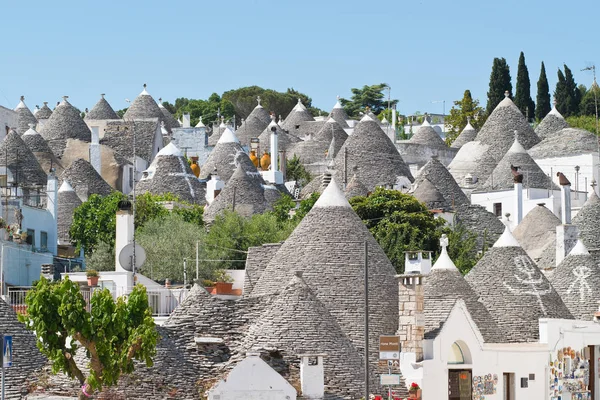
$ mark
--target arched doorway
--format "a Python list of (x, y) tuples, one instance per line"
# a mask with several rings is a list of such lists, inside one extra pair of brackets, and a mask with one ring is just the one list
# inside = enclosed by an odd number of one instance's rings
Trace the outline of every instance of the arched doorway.
[(470, 351), (465, 342), (457, 341), (450, 346), (448, 357), (448, 386), (449, 400), (472, 400), (472, 374), (471, 365), (472, 361)]

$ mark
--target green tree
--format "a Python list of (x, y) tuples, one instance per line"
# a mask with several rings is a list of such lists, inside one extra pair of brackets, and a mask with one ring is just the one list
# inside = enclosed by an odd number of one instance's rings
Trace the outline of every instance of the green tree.
[(463, 225), (459, 223), (455, 223), (454, 227), (445, 227), (441, 230), (447, 234), (449, 242), (448, 250), (448, 254), (459, 271), (465, 276), (475, 265), (480, 259), (482, 254), (479, 250), (477, 241), (478, 235), (469, 230)]
[(116, 113), (119, 117), (119, 118), (123, 118), (123, 117), (126, 112), (128, 108), (123, 108), (125, 109), (117, 110)]
[(592, 116), (596, 116), (596, 110), (597, 102), (600, 96), (600, 88), (595, 81), (590, 88), (590, 89), (586, 91), (582, 98), (580, 105), (580, 115)]
[[(378, 114), (388, 107), (387, 95), (383, 92), (389, 87), (386, 83), (382, 83), (374, 85), (365, 85), (361, 88), (351, 88), (352, 97), (349, 99), (340, 98), (340, 102), (344, 108), (347, 114), (351, 117), (357, 117), (368, 108), (376, 115)], [(397, 99), (391, 99), (390, 103), (390, 107), (396, 105), (398, 101)]]
[(495, 108), (505, 97), (505, 92), (508, 91), (510, 96), (512, 93), (512, 86), (509, 66), (504, 58), (494, 58), (491, 75), (490, 74), (489, 90), (487, 94), (487, 98), (486, 112), (489, 116)]
[(294, 156), (286, 161), (286, 180), (291, 181), (295, 180), (300, 187), (303, 187), (310, 182), (312, 178), (309, 172), (305, 168), (298, 156), (294, 154)]
[[(116, 385), (121, 375), (129, 374), (134, 371), (134, 360), (144, 361), (147, 366), (151, 366), (156, 352), (156, 344), (159, 338), (149, 306), (145, 287), (138, 284), (126, 298), (120, 297), (115, 301), (107, 289), (95, 290), (90, 300), (91, 310), (87, 312), (87, 306), (77, 284), (66, 278), (58, 283), (51, 283), (42, 276), (37, 284), (26, 296), (27, 314), (18, 316), (26, 328), (35, 332), (39, 349), (52, 363), (52, 371), (56, 373), (61, 372), (85, 385), (86, 392), (102, 391), (104, 388)], [(79, 348), (85, 349), (89, 362), (79, 366), (74, 356)], [(89, 376), (84, 375), (82, 368), (89, 368)], [(83, 399), (88, 398), (81, 392), (78, 398)]]
[[(114, 192), (106, 196), (93, 195), (75, 210), (70, 231), (70, 236), (73, 243), (77, 248), (84, 248), (87, 257), (93, 253), (98, 243), (103, 242), (113, 248), (115, 243), (116, 215), (120, 201), (127, 200), (127, 196), (119, 192)], [(161, 202), (171, 201), (182, 206), (174, 208), (172, 212), (182, 217), (184, 221), (202, 225), (203, 208), (198, 205), (192, 205), (180, 200), (172, 194), (156, 195), (146, 193), (136, 197), (136, 209), (135, 224), (137, 228), (142, 227), (148, 220), (167, 215), (169, 211), (165, 209)]]
[(535, 116), (537, 121), (541, 121), (551, 110), (549, 87), (546, 74), (544, 63), (542, 61), (540, 75), (537, 84), (537, 92), (536, 103)]
[(192, 126), (196, 125), (201, 117), (206, 125), (211, 123), (220, 124), (219, 116), (223, 116), (225, 120), (231, 120), (235, 114), (235, 109), (233, 104), (226, 99), (222, 99), (218, 94), (214, 93), (207, 100), (197, 99), (177, 98), (174, 106), (176, 111), (173, 115), (177, 118), (180, 119), (184, 113), (190, 113), (190, 122)]
[(91, 255), (86, 255), (85, 260), (87, 269), (99, 271), (115, 271), (115, 261), (114, 246), (112, 247), (108, 244), (101, 241), (97, 245), (94, 251)]
[(519, 58), (517, 75), (515, 99), (515, 104), (528, 119), (532, 119), (535, 114), (535, 104), (532, 99), (530, 93), (530, 80), (527, 65), (526, 67), (524, 54), (522, 51)]
[(162, 104), (171, 114), (175, 115), (177, 111), (177, 110), (174, 105), (168, 102), (169, 101), (166, 101), (162, 102)]
[(597, 130), (596, 120), (595, 116), (585, 115), (575, 116), (567, 117), (566, 120), (570, 127), (584, 129), (592, 133), (596, 134)]
[(564, 74), (559, 68), (558, 73), (558, 80), (554, 94), (554, 97), (557, 103), (556, 106), (559, 112), (566, 118), (570, 116), (576, 116), (579, 112), (579, 105), (581, 101), (581, 93), (574, 80), (573, 74), (566, 64), (564, 64)]
[(441, 228), (445, 222), (441, 219), (435, 219), (425, 205), (411, 196), (398, 191), (381, 188), (377, 188), (369, 197), (358, 196), (349, 200), (354, 210), (365, 223), (396, 269), (401, 274), (404, 270), (404, 252), (414, 250), (425, 250), (437, 252), (439, 247), (439, 239), (441, 235)]
[[(187, 259), (188, 283), (195, 275), (196, 243), (204, 241), (206, 234), (203, 228), (195, 224), (184, 221), (181, 216), (171, 214), (150, 220), (143, 227), (136, 229), (136, 242), (146, 250), (146, 261), (139, 272), (153, 280), (162, 281), (169, 279), (174, 282), (184, 282), (184, 259)], [(210, 279), (213, 273), (213, 266), (209, 263), (201, 262), (199, 278), (204, 279)], [(204, 250), (199, 258), (206, 259)], [(200, 245), (199, 248), (205, 249)]]
[(445, 119), (446, 133), (446, 141), (449, 146), (454, 141), (466, 126), (469, 118), (471, 118), (471, 124), (475, 129), (479, 129), (485, 121), (485, 117), (483, 108), (479, 106), (479, 100), (473, 100), (470, 90), (465, 90), (462, 100), (454, 101), (454, 105)]

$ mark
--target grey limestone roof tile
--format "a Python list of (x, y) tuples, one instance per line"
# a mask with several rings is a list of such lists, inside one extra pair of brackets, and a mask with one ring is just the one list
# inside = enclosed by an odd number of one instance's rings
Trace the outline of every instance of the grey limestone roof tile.
[(234, 134), (230, 132), (235, 139), (219, 141), (210, 153), (205, 163), (201, 166), (200, 179), (208, 179), (215, 170), (222, 181), (227, 182), (236, 170), (238, 164), (243, 164), (244, 171), (250, 171), (257, 172), (256, 168), (252, 163), (248, 156), (244, 151)]
[(304, 106), (298, 98), (298, 103), (287, 116), (281, 128), (289, 132), (293, 132), (295, 128), (305, 121), (314, 121), (313, 117)]
[(12, 174), (14, 179), (21, 185), (29, 186), (30, 185), (45, 185), (47, 181), (47, 176), (34, 155), (18, 133), (13, 130), (11, 130), (0, 144), (0, 166), (7, 167)]
[(318, 140), (311, 138), (291, 144), (286, 151), (286, 158), (290, 159), (297, 156), (303, 165), (309, 165), (320, 162), (325, 162), (330, 145), (330, 142)]
[(353, 175), (346, 187), (344, 192), (347, 199), (349, 199), (358, 196), (367, 196), (369, 193), (368, 189), (362, 183), (357, 177), (356, 175)]
[(181, 200), (191, 203), (200, 204), (204, 204), (206, 191), (205, 186), (203, 186), (193, 173), (188, 163), (184, 158), (182, 153), (174, 144), (170, 143), (158, 153), (152, 163), (144, 173), (142, 178), (137, 184), (136, 188), (139, 193), (165, 194), (170, 193), (176, 196)]
[(129, 160), (133, 160), (133, 136), (135, 131), (136, 152), (136, 156), (142, 158), (148, 163), (152, 162), (153, 155), (163, 146), (163, 142), (156, 143), (156, 134), (159, 123), (159, 118), (150, 118), (148, 119), (138, 119), (132, 122), (117, 120), (107, 122), (104, 137), (100, 140), (100, 144), (108, 146), (121, 156)]
[(70, 235), (69, 231), (73, 221), (73, 215), (75, 210), (82, 202), (68, 182), (69, 181), (64, 180), (58, 192), (57, 201), (58, 202), (57, 209), (57, 232), (59, 244), (70, 244)]
[(348, 128), (349, 126), (347, 122), (350, 119), (347, 114), (345, 110), (341, 105), (338, 98), (338, 100), (330, 113), (329, 117), (333, 118), (342, 128)]
[(594, 191), (583, 206), (572, 220), (572, 224), (576, 225), (579, 231), (580, 238), (589, 251), (595, 252), (600, 250), (600, 199)]
[(31, 128), (20, 137), (26, 145), (31, 151), (46, 174), (50, 173), (50, 169), (54, 169), (58, 173), (62, 173), (63, 168), (61, 163), (54, 154), (43, 137), (38, 132)]
[(244, 121), (241, 126), (237, 129), (235, 133), (238, 138), (243, 146), (250, 146), (250, 138), (258, 138), (262, 132), (266, 129), (270, 122), (270, 118), (267, 120), (264, 119), (264, 116), (260, 116), (260, 114), (255, 112), (258, 108), (263, 111), (268, 114), (264, 108), (257, 106)]
[(560, 157), (577, 156), (586, 153), (598, 152), (598, 138), (593, 134), (585, 130), (576, 128), (564, 128), (552, 136), (545, 139), (540, 143), (530, 149), (529, 152), (532, 158), (537, 159)]
[(477, 136), (478, 132), (469, 122), (462, 131), (459, 135), (452, 143), (450, 147), (453, 148), (461, 148), (465, 144), (474, 140)]
[(364, 339), (364, 310), (360, 307), (356, 307), (358, 294), (364, 282), (364, 267), (363, 263), (365, 242), (368, 242), (369, 272), (370, 285), (379, 289), (370, 293), (370, 301), (379, 306), (372, 311), (372, 334), (374, 339), (385, 332), (396, 332), (398, 324), (398, 286), (394, 279), (395, 271), (389, 260), (364, 224), (348, 203), (343, 193), (333, 180), (320, 198), (269, 262), (252, 292), (252, 296), (263, 296), (281, 292), (281, 283), (289, 281), (297, 271), (303, 272), (303, 279), (333, 316), (344, 332), (359, 349)]
[(47, 102), (44, 102), (43, 105), (38, 111), (35, 116), (38, 121), (41, 120), (49, 119), (52, 114), (52, 110), (48, 107)]
[(529, 211), (512, 233), (522, 247), (533, 260), (537, 262), (549, 245), (552, 245), (556, 239), (556, 226), (561, 224), (560, 219), (542, 204), (538, 204), (536, 207)]
[(26, 132), (29, 128), (29, 124), (37, 124), (38, 121), (29, 108), (25, 105), (24, 100), (24, 96), (21, 96), (21, 100), (15, 109), (17, 116), (17, 132), (21, 135)]
[(560, 131), (565, 128), (569, 128), (569, 125), (564, 118), (558, 111), (554, 106), (553, 108), (543, 119), (540, 123), (535, 129), (535, 133), (543, 140), (554, 136)]
[(410, 142), (425, 145), (436, 148), (448, 148), (445, 142), (427, 121), (424, 122), (417, 130), (415, 134), (411, 137)]
[(314, 139), (324, 141), (330, 143), (334, 139), (334, 157), (338, 154), (339, 150), (343, 145), (347, 139), (348, 135), (339, 123), (333, 119), (326, 120), (326, 122), (318, 132), (314, 135)]
[(56, 156), (61, 159), (66, 146), (68, 139), (77, 139), (86, 142), (91, 142), (91, 131), (81, 117), (79, 111), (68, 102), (66, 95), (63, 100), (55, 109), (50, 117), (43, 126), (40, 133), (46, 140)]
[(180, 123), (178, 122), (170, 112), (170, 111), (165, 108), (162, 103), (162, 99), (159, 99), (158, 105), (160, 110), (161, 111), (163, 116), (163, 120), (169, 132), (172, 132), (172, 129), (181, 127)]
[(270, 137), (272, 132), (271, 128), (275, 126), (278, 137), (278, 146), (279, 150), (287, 150), (295, 143), (301, 142), (301, 139), (293, 134), (287, 132), (278, 125), (272, 122), (263, 131), (259, 136), (259, 143), (261, 152), (265, 151), (270, 152)]
[(5, 387), (7, 399), (18, 399), (22, 398), (23, 393), (28, 393), (30, 385), (36, 381), (35, 376), (39, 372), (46, 361), (45, 357), (41, 354), (36, 345), (36, 339), (33, 333), (25, 329), (24, 325), (18, 321), (16, 313), (10, 305), (0, 298), (0, 335), (12, 336), (13, 344), (13, 348), (12, 357), (13, 363), (11, 367), (5, 369)]
[(216, 216), (227, 210), (231, 210), (245, 217), (250, 217), (255, 214), (260, 214), (271, 209), (273, 204), (266, 199), (265, 194), (266, 190), (272, 190), (279, 194), (279, 191), (273, 186), (267, 187), (259, 172), (254, 169), (247, 172), (240, 162), (235, 171), (224, 187), (212, 203), (205, 208), (204, 215), (205, 221), (210, 222), (215, 220)]
[(477, 238), (479, 249), (483, 249), (483, 247), (495, 242), (500, 237), (504, 230), (505, 226), (495, 215), (488, 211), (482, 206), (478, 205), (462, 204), (457, 204), (455, 210), (455, 215), (456, 221), (464, 226), (471, 231), (477, 234)]
[(119, 117), (104, 97), (102, 93), (101, 98), (91, 110), (86, 114), (85, 119), (88, 120), (105, 120), (120, 119)]
[(478, 301), (478, 296), (458, 270), (459, 269), (434, 269), (423, 278), (424, 294), (425, 334), (425, 339), (433, 339), (438, 335), (458, 299), (462, 299), (483, 337), (485, 342), (492, 343), (500, 343), (505, 341), (500, 329), (484, 305)]
[(274, 243), (272, 244), (265, 244), (255, 247), (249, 247), (245, 267), (245, 275), (243, 295), (246, 296), (250, 296), (254, 287), (262, 275), (265, 268), (268, 263), (279, 249), (282, 243)]
[(514, 179), (511, 167), (518, 167), (518, 172), (523, 175), (522, 183), (524, 188), (551, 189), (558, 189), (558, 188), (521, 145), (518, 141), (515, 141), (511, 147), (497, 165), (485, 183), (479, 187), (478, 191), (501, 190), (512, 190), (514, 187)]
[(361, 356), (326, 307), (301, 277), (292, 276), (279, 295), (250, 326), (244, 340), (246, 350), (269, 350), (276, 349), (281, 352), (284, 358), (297, 359), (299, 354), (328, 354), (324, 357), (325, 381), (325, 390), (353, 398), (360, 398), (364, 369)]
[(325, 188), (323, 184), (323, 173), (313, 178), (306, 186), (301, 189), (300, 195), (300, 199), (305, 199), (309, 197), (314, 193), (322, 193)]
[(144, 90), (140, 94), (131, 104), (122, 118), (127, 121), (130, 120), (146, 119), (151, 118), (157, 118), (161, 121), (164, 121), (164, 116), (158, 105), (151, 95), (146, 90), (146, 86), (144, 83)]
[(598, 311), (598, 306), (600, 299), (600, 265), (598, 265), (598, 260), (589, 253), (581, 241), (580, 241), (560, 264), (556, 268), (551, 281), (553, 285), (573, 316), (579, 320), (592, 320), (594, 313)]
[(508, 342), (535, 342), (539, 340), (539, 318), (557, 318), (572, 319), (573, 317), (554, 288), (523, 249), (518, 244), (508, 229), (494, 246), (488, 250), (466, 277), (467, 281), (479, 297), (505, 335)]
[(72, 162), (64, 171), (60, 177), (60, 181), (67, 180), (82, 201), (86, 201), (92, 194), (97, 194), (102, 196), (109, 195), (113, 190), (109, 184), (98, 173), (89, 162), (81, 158), (79, 158)]
[(437, 157), (432, 157), (418, 172), (414, 185), (418, 188), (422, 181), (422, 180), (426, 179), (435, 186), (445, 199), (447, 205), (453, 206), (456, 205), (467, 205), (471, 203), (468, 198), (445, 166), (441, 163)]
[(423, 203), (430, 209), (442, 209), (447, 210), (452, 208), (451, 204), (448, 203), (444, 197), (436, 187), (426, 178), (419, 181), (419, 183), (415, 190), (411, 193), (415, 198)]
[[(412, 182), (414, 178), (395, 146), (374, 120), (366, 117), (356, 125), (353, 134), (349, 136), (334, 159), (336, 175), (339, 182), (344, 182), (344, 172), (349, 175), (349, 171), (355, 171), (358, 178), (370, 191), (380, 184), (395, 185), (399, 176), (404, 176)], [(346, 165), (347, 170), (343, 171)]]
[(309, 137), (313, 137), (322, 129), (326, 122), (326, 121), (322, 120), (317, 121), (304, 121), (299, 124), (297, 128), (293, 128), (286, 131), (293, 135), (302, 139)]

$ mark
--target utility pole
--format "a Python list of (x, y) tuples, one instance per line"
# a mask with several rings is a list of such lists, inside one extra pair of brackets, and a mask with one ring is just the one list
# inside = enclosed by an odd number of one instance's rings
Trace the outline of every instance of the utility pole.
[[(593, 79), (592, 90), (594, 91), (595, 111), (596, 132), (598, 147), (598, 156), (600, 162), (600, 142), (599, 129), (598, 108), (597, 91), (599, 90), (598, 85), (596, 79), (595, 68), (595, 64), (585, 68), (580, 71), (592, 71), (593, 75)], [(600, 163), (599, 161), (598, 171), (600, 177)]]
[(365, 352), (364, 356), (365, 364), (365, 399), (369, 399), (370, 392), (369, 385), (369, 302), (368, 295), (369, 291), (368, 284), (368, 243), (366, 240), (364, 243), (364, 293), (365, 321)]

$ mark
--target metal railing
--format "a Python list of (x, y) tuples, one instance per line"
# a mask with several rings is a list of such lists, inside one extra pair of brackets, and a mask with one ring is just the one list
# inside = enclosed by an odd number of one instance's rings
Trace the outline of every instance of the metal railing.
[[(189, 289), (182, 288), (176, 289), (165, 289), (155, 289), (147, 291), (149, 307), (151, 308), (153, 317), (160, 317), (169, 316), (173, 311), (185, 298), (189, 292)], [(26, 294), (32, 288), (28, 287), (9, 288), (9, 286), (6, 298), (7, 303), (18, 313), (25, 313), (27, 308), (25, 301)], [(91, 298), (94, 290), (97, 290), (101, 288), (94, 288), (82, 287), (80, 291), (86, 304), (86, 309), (89, 313), (91, 309)], [(125, 291), (121, 290), (109, 290), (114, 299), (121, 296), (127, 296), (131, 291), (130, 289)]]

